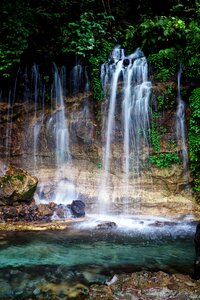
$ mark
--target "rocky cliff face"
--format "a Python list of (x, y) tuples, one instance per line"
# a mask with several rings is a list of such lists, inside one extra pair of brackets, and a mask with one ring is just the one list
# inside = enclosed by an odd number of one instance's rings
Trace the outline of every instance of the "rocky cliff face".
[[(79, 198), (84, 199), (88, 211), (98, 212), (102, 204), (98, 199), (102, 177), (104, 173), (102, 169), (102, 154), (105, 141), (102, 132), (102, 123), (104, 106), (94, 107), (93, 99), (90, 94), (80, 94), (78, 97), (65, 98), (65, 115), (67, 116), (69, 132), (69, 145), (72, 158), (62, 164), (62, 176), (57, 176), (55, 152), (55, 138), (51, 121), (59, 113), (59, 108), (47, 107), (34, 111), (34, 103), (15, 103), (12, 108), (6, 103), (0, 103), (0, 121), (1, 141), (0, 151), (1, 161), (7, 165), (11, 163), (18, 167), (26, 168), (31, 174), (36, 175), (39, 181), (38, 188), (38, 195), (41, 190), (46, 201), (52, 201), (53, 190), (61, 177), (66, 180), (66, 184), (73, 182)], [(191, 214), (200, 215), (200, 211), (191, 194), (191, 189), (185, 190), (186, 183), (183, 174), (183, 165), (172, 163), (169, 167), (161, 169), (149, 164), (146, 157), (141, 156), (142, 166), (140, 176), (136, 178), (133, 171), (130, 177), (128, 195), (129, 213), (140, 213), (160, 215), (169, 215), (173, 216)], [(108, 209), (113, 211), (120, 212), (124, 203), (123, 199), (126, 192), (125, 183), (123, 177), (121, 149), (122, 145), (121, 118), (117, 111), (116, 131), (111, 151), (113, 159), (111, 165), (109, 189), (112, 201)], [(166, 124), (167, 130), (162, 134), (160, 151), (166, 153), (177, 149), (168, 147), (169, 143), (175, 136), (174, 123), (174, 110), (168, 110), (160, 116), (159, 124)]]

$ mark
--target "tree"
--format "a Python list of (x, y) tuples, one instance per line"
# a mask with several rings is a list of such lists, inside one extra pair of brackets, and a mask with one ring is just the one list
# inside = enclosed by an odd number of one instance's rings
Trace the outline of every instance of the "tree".
[(32, 18), (32, 13), (31, 9), (24, 0), (18, 0), (13, 2), (6, 1), (2, 1), (0, 6), (1, 14), (0, 40), (0, 62), (1, 60), (0, 70), (1, 74), (5, 77), (9, 76), (9, 72), (10, 68), (19, 63), (22, 55), (29, 45), (28, 40), (32, 30), (32, 26), (31, 22)]

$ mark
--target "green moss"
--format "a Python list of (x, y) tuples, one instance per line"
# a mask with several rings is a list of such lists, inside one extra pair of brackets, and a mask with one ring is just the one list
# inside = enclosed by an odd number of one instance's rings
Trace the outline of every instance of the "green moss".
[(28, 190), (28, 191), (21, 194), (22, 199), (24, 200), (28, 200), (32, 198), (36, 190), (36, 187), (38, 186), (33, 186), (33, 187)]
[(12, 176), (10, 175), (6, 175), (1, 178), (1, 182), (4, 184), (11, 181), (12, 180)]
[(18, 180), (22, 182), (23, 182), (26, 176), (21, 174), (16, 174), (18, 175), (4, 175), (4, 176), (0, 178), (0, 182), (4, 185), (9, 182), (11, 183), (12, 181), (17, 179)]
[(13, 177), (13, 178), (18, 180), (22, 182), (23, 182), (26, 176), (25, 175), (21, 175), (19, 174), (14, 176)]

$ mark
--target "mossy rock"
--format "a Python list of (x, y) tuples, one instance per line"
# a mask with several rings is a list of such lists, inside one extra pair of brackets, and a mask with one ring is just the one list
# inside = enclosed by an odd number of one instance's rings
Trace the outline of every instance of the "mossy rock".
[(7, 170), (4, 175), (0, 177), (0, 205), (17, 205), (18, 203), (25, 202), (30, 202), (32, 199), (36, 189), (37, 188), (38, 180), (35, 176), (31, 176), (29, 173), (24, 170), (10, 166)]

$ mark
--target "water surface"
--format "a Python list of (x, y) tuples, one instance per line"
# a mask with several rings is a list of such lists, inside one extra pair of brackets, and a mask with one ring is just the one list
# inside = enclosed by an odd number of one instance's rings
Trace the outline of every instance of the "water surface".
[[(191, 223), (183, 225), (171, 223), (167, 223), (163, 227), (161, 223), (156, 223), (152, 226), (140, 220), (134, 220), (134, 224), (139, 224), (137, 226), (124, 230), (120, 226), (116, 229), (108, 230), (100, 230), (95, 227), (93, 223), (82, 223), (75, 227), (63, 231), (29, 232), (2, 232), (0, 243), (0, 299), (26, 299), (30, 296), (37, 300), (41, 296), (49, 298), (48, 293), (44, 295), (44, 290), (41, 290), (41, 284), (44, 286), (51, 284), (57, 285), (63, 283), (69, 286), (80, 283), (87, 286), (94, 282), (104, 282), (110, 279), (114, 273), (131, 272), (143, 270), (149, 270), (153, 271), (162, 270), (170, 273), (174, 273), (178, 272), (192, 275), (193, 271), (193, 264), (195, 255), (193, 238), (196, 226)], [(139, 225), (145, 228), (139, 230)]]

